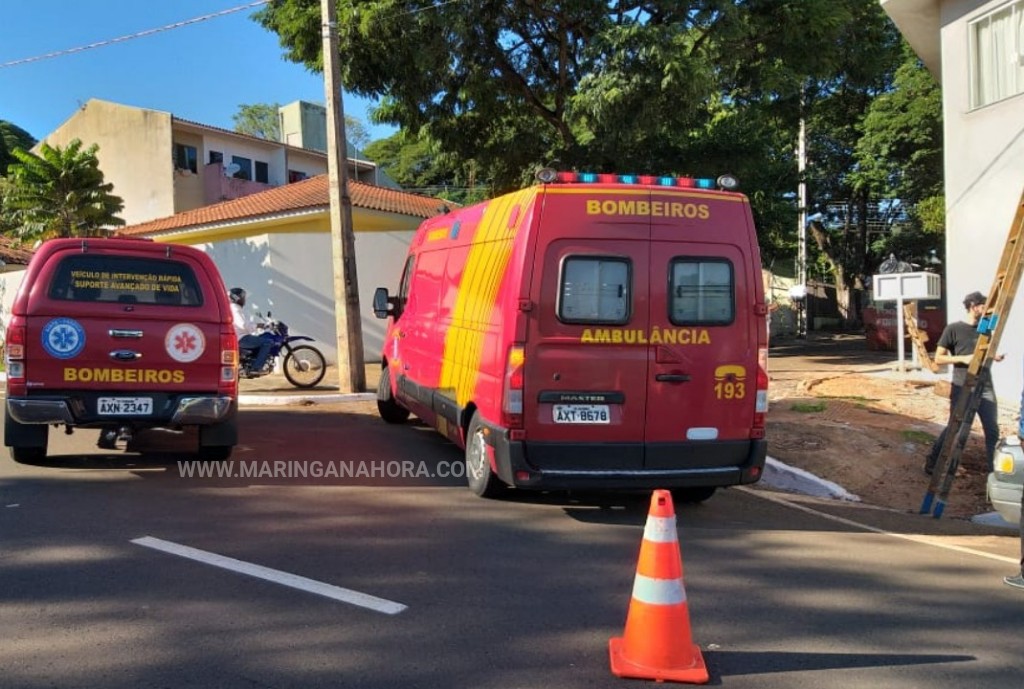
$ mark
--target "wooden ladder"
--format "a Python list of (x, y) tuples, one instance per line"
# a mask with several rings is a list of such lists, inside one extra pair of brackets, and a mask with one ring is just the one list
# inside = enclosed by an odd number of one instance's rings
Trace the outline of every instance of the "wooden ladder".
[(906, 327), (918, 359), (920, 363), (934, 373), (938, 372), (939, 367), (928, 354), (926, 344), (928, 340), (928, 334), (920, 330), (917, 324), (917, 301), (912, 301), (904, 304), (904, 312)]
[(942, 516), (963, 452), (971, 431), (971, 422), (980, 404), (984, 386), (978, 384), (982, 373), (988, 373), (997, 351), (997, 347), (1012, 306), (1024, 269), (1024, 193), (1022, 193), (987, 300), (984, 313), (977, 326), (979, 335), (963, 388), (954, 407), (947, 432), (920, 510), (921, 514), (931, 513), (936, 519)]

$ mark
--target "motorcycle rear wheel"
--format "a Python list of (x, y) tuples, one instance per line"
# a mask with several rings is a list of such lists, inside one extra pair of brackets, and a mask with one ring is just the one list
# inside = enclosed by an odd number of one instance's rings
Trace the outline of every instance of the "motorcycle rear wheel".
[(286, 378), (291, 384), (299, 388), (311, 388), (317, 385), (324, 377), (326, 370), (326, 360), (320, 351), (311, 345), (301, 345), (292, 348), (283, 361), (283, 371)]

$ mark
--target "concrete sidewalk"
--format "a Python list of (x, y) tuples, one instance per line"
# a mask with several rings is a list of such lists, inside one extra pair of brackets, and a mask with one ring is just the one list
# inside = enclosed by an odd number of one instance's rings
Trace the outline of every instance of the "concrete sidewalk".
[(344, 402), (358, 402), (373, 401), (377, 398), (375, 391), (380, 377), (380, 362), (372, 362), (365, 365), (366, 391), (346, 393), (341, 392), (337, 366), (329, 365), (322, 382), (312, 389), (300, 389), (290, 384), (282, 373), (276, 373), (253, 379), (242, 379), (239, 384), (239, 406), (276, 406), (322, 404)]

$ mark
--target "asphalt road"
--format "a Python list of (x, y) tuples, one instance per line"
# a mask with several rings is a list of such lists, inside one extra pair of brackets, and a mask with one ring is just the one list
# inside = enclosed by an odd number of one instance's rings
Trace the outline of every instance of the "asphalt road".
[[(94, 449), (92, 434), (51, 435), (52, 467), (20, 466), (0, 457), (0, 686), (33, 689), (45, 687), (424, 687), (509, 688), (646, 686), (610, 675), (608, 638), (622, 635), (648, 506), (647, 495), (612, 498), (558, 494), (516, 494), (503, 501), (478, 500), (455, 477), (309, 476), (336, 470), (425, 464), (429, 472), (457, 464), (461, 453), (423, 426), (388, 427), (357, 404), (242, 410), (241, 445), (228, 474), (249, 466), (247, 477), (188, 478), (183, 454), (115, 456)], [(1024, 595), (1000, 584), (1019, 556), (1016, 536), (974, 525), (746, 489), (731, 489), (698, 506), (676, 506), (692, 633), (710, 669), (712, 684), (759, 689), (1006, 688), (1024, 684), (1020, 632)], [(218, 555), (249, 565), (250, 575), (222, 567)], [(339, 599), (284, 584), (326, 585)]]

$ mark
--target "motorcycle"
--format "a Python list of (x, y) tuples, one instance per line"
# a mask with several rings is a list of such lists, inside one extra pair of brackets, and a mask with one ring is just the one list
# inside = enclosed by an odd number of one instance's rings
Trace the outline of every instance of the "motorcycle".
[(261, 369), (255, 370), (253, 365), (257, 350), (239, 348), (239, 377), (249, 379), (262, 377), (274, 372), (279, 358), (283, 356), (282, 369), (287, 380), (293, 385), (299, 388), (312, 388), (322, 380), (326, 371), (326, 359), (316, 347), (306, 344), (295, 345), (296, 342), (313, 342), (313, 337), (290, 335), (288, 327), (284, 322), (272, 318), (269, 311), (265, 318), (258, 313), (260, 332), (258, 336), (270, 339), (272, 344), (267, 360)]

